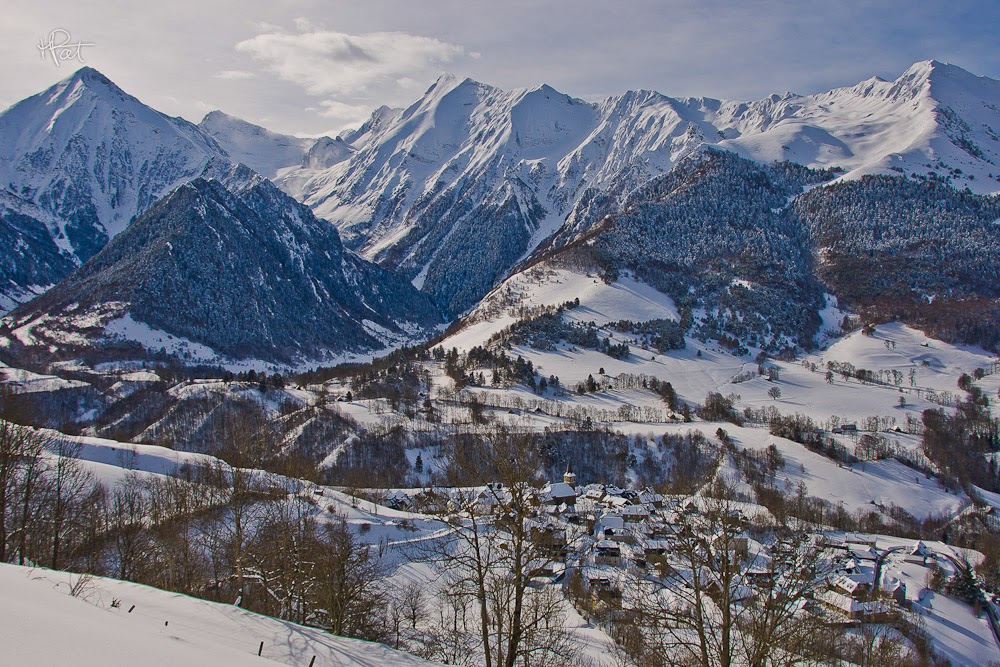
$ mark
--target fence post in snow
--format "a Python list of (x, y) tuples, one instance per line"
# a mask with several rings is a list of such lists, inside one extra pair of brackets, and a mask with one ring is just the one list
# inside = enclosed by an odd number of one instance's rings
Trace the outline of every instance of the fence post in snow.
[(314, 655), (311, 660), (309, 664), (309, 667), (313, 667), (316, 660), (317, 655)]
[(261, 656), (264, 643), (265, 642), (261, 641), (259, 647), (258, 652), (258, 656)]

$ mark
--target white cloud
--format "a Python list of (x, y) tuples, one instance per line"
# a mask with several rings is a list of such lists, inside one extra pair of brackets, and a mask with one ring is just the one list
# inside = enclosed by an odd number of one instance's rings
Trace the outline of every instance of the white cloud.
[(296, 20), (298, 32), (272, 31), (261, 33), (236, 45), (236, 51), (247, 54), (283, 79), (296, 83), (313, 95), (338, 95), (355, 96), (397, 85), (400, 80), (426, 80), (436, 76), (441, 67), (465, 55), (465, 48), (438, 39), (400, 32), (375, 32), (355, 35), (315, 28), (308, 20)]
[(311, 107), (306, 110), (313, 111), (325, 118), (333, 120), (336, 124), (334, 134), (346, 129), (358, 128), (372, 113), (371, 105), (364, 104), (353, 104), (332, 100), (323, 100), (318, 107)]
[(255, 73), (244, 70), (224, 70), (215, 74), (216, 78), (227, 80), (248, 80), (256, 77)]

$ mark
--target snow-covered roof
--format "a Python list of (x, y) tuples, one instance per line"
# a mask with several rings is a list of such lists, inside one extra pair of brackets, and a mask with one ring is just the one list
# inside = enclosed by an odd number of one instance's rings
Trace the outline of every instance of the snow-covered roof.
[(577, 493), (573, 487), (563, 482), (557, 482), (551, 483), (542, 491), (548, 493), (551, 497), (556, 499), (563, 498), (576, 497)]
[(832, 575), (828, 583), (833, 587), (837, 588), (849, 594), (853, 594), (872, 583), (871, 577), (863, 574), (855, 574), (851, 575), (843, 574)]
[(886, 604), (881, 601), (877, 601), (861, 602), (841, 593), (831, 590), (826, 590), (817, 595), (818, 599), (835, 608), (849, 615), (856, 616), (865, 616), (883, 613), (886, 613), (889, 609)]

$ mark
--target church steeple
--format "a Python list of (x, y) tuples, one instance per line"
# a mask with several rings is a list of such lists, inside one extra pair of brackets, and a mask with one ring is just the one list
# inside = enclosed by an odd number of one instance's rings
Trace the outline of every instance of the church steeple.
[(566, 470), (563, 476), (563, 482), (575, 488), (576, 482), (576, 476), (572, 469), (571, 464), (568, 463)]

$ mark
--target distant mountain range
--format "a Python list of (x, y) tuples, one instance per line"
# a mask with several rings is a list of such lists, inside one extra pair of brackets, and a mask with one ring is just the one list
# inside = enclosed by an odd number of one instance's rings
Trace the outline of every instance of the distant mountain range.
[(855, 86), (809, 96), (786, 94), (749, 102), (671, 98), (652, 91), (631, 91), (594, 105), (545, 87), (508, 92), (467, 79), (440, 78), (419, 101), (400, 112), (378, 110), (355, 146), (357, 153), (325, 170), (296, 169), (282, 177), (282, 187), (339, 227), (347, 245), (380, 264), (401, 269), (454, 315), (466, 310), (550, 235), (566, 225), (580, 232), (595, 221), (590, 202), (602, 193), (619, 201), (650, 179), (669, 171), (677, 162), (703, 145), (716, 146), (763, 163), (787, 160), (815, 168), (841, 168), (846, 180), (872, 173), (936, 175), (972, 192), (991, 193), (1000, 189), (1000, 82), (971, 74), (955, 66), (929, 61), (915, 64), (892, 83), (873, 78)]
[[(699, 98), (674, 99), (651, 91), (631, 91), (596, 104), (574, 99), (547, 86), (509, 92), (467, 79), (442, 77), (408, 109), (378, 108), (360, 129), (336, 137), (300, 138), (274, 133), (216, 110), (197, 125), (153, 111), (90, 67), (0, 113), (0, 237), (11, 250), (0, 257), (0, 309), (8, 310), (64, 281), (57, 290), (15, 313), (15, 325), (86, 306), (103, 324), (128, 317), (226, 358), (254, 358), (283, 363), (351, 354), (426, 336), (440, 320), (436, 308), (451, 320), (470, 310), (513, 272), (569, 247), (588, 242), (604, 269), (629, 268), (681, 301), (680, 284), (686, 285), (706, 335), (748, 336), (756, 345), (810, 344), (823, 291), (844, 291), (857, 309), (873, 308), (878, 295), (841, 284), (823, 249), (835, 243), (841, 211), (824, 206), (787, 206), (819, 183), (859, 183), (868, 174), (894, 176), (880, 190), (904, 193), (903, 182), (933, 184), (951, 204), (962, 201), (979, 211), (964, 218), (957, 241), (978, 259), (981, 253), (968, 237), (993, 239), (987, 223), (992, 204), (975, 196), (1000, 191), (1000, 83), (933, 60), (915, 64), (893, 82), (876, 79), (810, 96), (784, 94), (746, 103)], [(797, 257), (791, 282), (764, 301), (796, 304), (777, 322), (757, 307), (718, 312), (721, 285), (734, 280), (762, 286), (775, 267), (775, 242)], [(901, 277), (891, 284), (914, 299), (995, 299), (982, 280), (962, 274), (953, 280)], [(678, 256), (671, 238), (697, 244), (740, 243), (715, 263)], [(766, 238), (774, 263), (748, 265), (756, 235), (773, 223), (786, 231)], [(860, 242), (851, 252), (911, 253), (919, 239), (907, 231), (891, 249)], [(703, 210), (704, 229), (688, 239), (673, 226), (684, 211)], [(732, 234), (747, 210), (761, 211), (760, 229)], [(312, 210), (318, 220), (251, 171), (259, 173)], [(767, 325), (737, 326), (751, 311)], [(703, 180), (722, 169), (723, 191)], [(709, 206), (711, 197), (734, 199), (729, 208)], [(786, 161), (813, 171), (763, 166)], [(281, 325), (282, 317), (308, 322), (303, 328)], [(954, 336), (977, 338), (977, 323)], [(715, 287), (700, 284), (710, 265)], [(859, 200), (841, 196), (839, 206), (857, 206)], [(921, 219), (936, 215), (932, 204), (920, 210)], [(898, 316), (893, 308), (879, 307), (880, 317)], [(73, 331), (90, 329), (77, 317)], [(731, 153), (750, 163), (722, 160)], [(925, 310), (910, 303), (905, 315)], [(924, 273), (938, 265), (924, 258)], [(147, 278), (130, 275), (141, 266)]]

